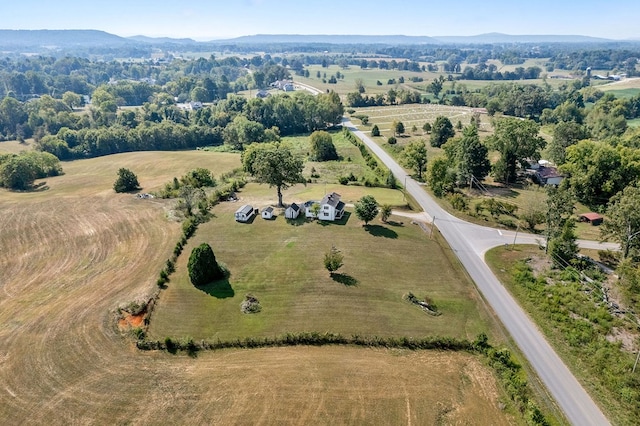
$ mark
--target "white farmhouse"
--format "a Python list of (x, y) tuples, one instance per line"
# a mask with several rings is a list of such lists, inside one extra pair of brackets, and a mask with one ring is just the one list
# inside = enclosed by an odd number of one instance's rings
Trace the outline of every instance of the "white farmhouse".
[(324, 197), (321, 201), (320, 204), (321, 209), (318, 215), (319, 220), (333, 221), (338, 220), (342, 218), (344, 213), (345, 205), (340, 199), (340, 195), (334, 192), (332, 192)]

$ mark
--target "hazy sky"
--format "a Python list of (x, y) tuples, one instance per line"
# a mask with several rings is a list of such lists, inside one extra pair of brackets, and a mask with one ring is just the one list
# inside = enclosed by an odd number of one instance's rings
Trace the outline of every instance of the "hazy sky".
[(583, 35), (619, 39), (640, 37), (640, 0), (619, 0), (612, 2), (601, 0), (537, 0), (533, 1), (505, 0), (407, 0), (384, 1), (378, 0), (226, 0), (109, 0), (0, 0), (0, 29), (99, 29), (122, 36), (142, 35), (155, 36), (188, 37), (200, 40), (258, 34), (300, 34), (421, 35), (432, 36), (455, 35), (473, 35), (491, 32), (498, 32), (516, 35), (551, 34), (564, 35)]

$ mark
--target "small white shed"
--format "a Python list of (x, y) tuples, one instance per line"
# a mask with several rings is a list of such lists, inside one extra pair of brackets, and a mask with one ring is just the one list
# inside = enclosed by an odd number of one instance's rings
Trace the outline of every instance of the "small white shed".
[(263, 219), (272, 219), (274, 216), (274, 211), (273, 207), (269, 206), (269, 207), (263, 209), (261, 214)]
[(294, 203), (293, 203), (288, 207), (286, 208), (285, 213), (285, 218), (290, 219), (296, 219), (298, 216), (300, 212), (301, 208), (298, 204)]
[(256, 213), (254, 209), (251, 205), (242, 205), (235, 213), (235, 220), (239, 222), (246, 222), (250, 220), (252, 216)]

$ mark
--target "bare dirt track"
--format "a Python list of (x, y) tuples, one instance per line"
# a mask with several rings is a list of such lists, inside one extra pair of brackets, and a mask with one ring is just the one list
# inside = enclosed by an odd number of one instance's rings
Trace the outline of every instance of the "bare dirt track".
[[(461, 353), (409, 352), (340, 347), (307, 348), (301, 347), (201, 353), (197, 359), (160, 352), (141, 352), (118, 332), (113, 310), (133, 300), (145, 298), (153, 289), (158, 272), (168, 257), (180, 233), (180, 225), (166, 220), (164, 200), (139, 200), (130, 195), (118, 195), (109, 190), (119, 163), (117, 158), (110, 158), (103, 174), (97, 162), (64, 164), (66, 175), (48, 180), (48, 191), (23, 194), (0, 191), (0, 425), (75, 424), (336, 424), (397, 424), (465, 423), (469, 419), (485, 419), (492, 424), (508, 424), (511, 420), (498, 407), (501, 396), (492, 376), (476, 356)], [(162, 163), (151, 155), (134, 157), (131, 153), (124, 162), (146, 167)], [(187, 170), (172, 170), (154, 177), (159, 184)], [(213, 163), (192, 165), (213, 168)]]

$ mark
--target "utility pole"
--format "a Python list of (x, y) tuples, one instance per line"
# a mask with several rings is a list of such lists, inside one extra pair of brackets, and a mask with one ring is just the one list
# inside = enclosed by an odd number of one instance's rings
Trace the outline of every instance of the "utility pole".
[(436, 218), (435, 215), (434, 215), (431, 226), (430, 233), (430, 240), (432, 239), (433, 231), (435, 226), (435, 222)]
[(511, 250), (513, 251), (515, 246), (518, 233), (519, 229), (519, 223), (518, 223), (514, 238)]
[(403, 190), (403, 202), (407, 203), (405, 202), (407, 201), (406, 197), (406, 193), (407, 189), (406, 187), (407, 181), (407, 176), (405, 175)]

